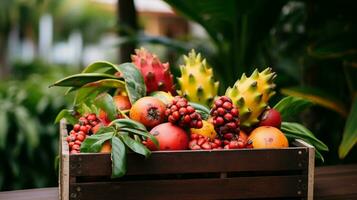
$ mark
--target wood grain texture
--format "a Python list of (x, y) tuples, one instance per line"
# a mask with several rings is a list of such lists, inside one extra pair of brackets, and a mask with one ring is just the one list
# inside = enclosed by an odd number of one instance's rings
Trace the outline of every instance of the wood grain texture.
[[(276, 149), (258, 149), (250, 150), (246, 149), (238, 150), (208, 151), (188, 151), (166, 152), (153, 152), (150, 158), (145, 160), (141, 155), (129, 154), (127, 158), (127, 175), (172, 174), (214, 172), (238, 172), (261, 171), (275, 171), (298, 170), (308, 169), (308, 148), (297, 147), (296, 148)], [(70, 172), (72, 176), (109, 176), (111, 173), (111, 165), (110, 154), (76, 154), (70, 156)], [(94, 161), (97, 164), (93, 165)]]
[(315, 176), (315, 199), (320, 200), (333, 200), (331, 199), (356, 200), (357, 198), (357, 165), (341, 165), (339, 166), (329, 166), (317, 168)]
[(306, 191), (307, 187), (304, 187), (303, 176), (273, 176), (271, 177), (244, 177), (220, 179), (199, 179), (177, 180), (134, 181), (118, 182), (83, 183), (73, 184), (70, 189), (72, 199), (81, 199), (92, 200), (100, 198), (108, 200), (120, 198), (121, 199), (154, 199), (158, 200), (177, 199), (183, 200), (196, 199), (204, 200), (217, 199), (235, 199), (258, 198), (276, 198), (283, 197), (287, 198), (302, 197), (307, 194)]
[(59, 196), (61, 200), (67, 200), (69, 196), (69, 187), (70, 183), (69, 181), (70, 177), (69, 166), (69, 156), (70, 158), (68, 144), (65, 138), (68, 134), (67, 132), (66, 121), (63, 119), (60, 124), (60, 131), (59, 140), (60, 142), (59, 149), (61, 160), (60, 158), (59, 169)]

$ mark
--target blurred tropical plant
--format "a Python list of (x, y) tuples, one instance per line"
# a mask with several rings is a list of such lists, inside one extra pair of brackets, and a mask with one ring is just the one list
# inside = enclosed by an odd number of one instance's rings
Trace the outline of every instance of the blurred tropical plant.
[[(273, 66), (279, 75), (277, 82), (282, 94), (301, 97), (335, 112), (330, 112), (317, 107), (313, 107), (301, 117), (310, 128), (332, 148), (327, 159), (328, 163), (337, 163), (337, 151), (340, 158), (344, 158), (357, 142), (357, 130), (356, 123), (357, 117), (356, 82), (356, 58), (357, 50), (355, 17), (354, 12), (355, 3), (347, 0), (336, 2), (314, 1), (252, 1), (242, 0), (238, 1), (230, 0), (223, 2), (216, 0), (191, 2), (186, 1), (164, 0), (173, 7), (176, 12), (199, 24), (205, 29), (211, 40), (214, 48), (204, 53), (220, 77), (223, 88), (231, 85), (241, 73), (248, 72), (257, 67)], [(181, 51), (183, 45), (163, 39), (150, 39), (155, 42), (176, 47)], [(341, 131), (345, 123), (343, 137)]]
[(224, 2), (217, 0), (188, 2), (187, 1), (164, 0), (168, 3), (175, 9), (175, 11), (200, 24), (206, 31), (214, 45), (213, 53), (208, 57), (221, 79), (223, 89), (233, 84), (243, 72), (249, 72), (257, 67), (265, 68), (267, 62), (261, 59), (265, 45), (264, 41), (269, 37), (269, 33), (280, 15), (282, 6), (286, 3), (286, 0), (268, 1), (263, 1), (255, 0), (251, 1), (245, 0), (238, 1), (234, 0), (228, 0)]
[[(49, 67), (48, 64), (43, 64), (36, 62), (31, 65), (18, 63), (13, 69), (21, 69), (25, 66), (41, 69), (41, 73), (29, 73), (26, 75), (22, 74), (7, 82), (0, 82), (0, 156), (6, 159), (2, 159), (0, 167), (0, 190), (9, 190), (38, 187), (53, 186), (57, 185), (57, 172), (54, 165), (55, 160), (58, 150), (58, 129), (53, 123), (56, 113), (67, 105), (67, 102), (63, 95), (57, 95), (65, 91), (58, 89), (49, 90), (48, 85), (55, 80), (67, 73), (64, 68), (54, 67)], [(42, 72), (47, 73), (44, 77)]]
[[(334, 146), (334, 155), (338, 151), (339, 158), (345, 158), (349, 152), (357, 142), (357, 101), (356, 96), (357, 90), (356, 71), (357, 55), (357, 39), (354, 37), (357, 33), (357, 27), (355, 23), (354, 7), (355, 3), (350, 1), (329, 2), (321, 1), (307, 2), (301, 1), (297, 2), (291, 1), (285, 8), (285, 15), (282, 16), (275, 27), (275, 32), (276, 40), (272, 40), (272, 44), (277, 47), (272, 57), (276, 60), (281, 60), (276, 65), (282, 70), (289, 74), (289, 77), (296, 80), (295, 86), (282, 88), (281, 93), (304, 98), (309, 100), (336, 113), (320, 114), (326, 111), (322, 111), (318, 114), (310, 113), (315, 118), (311, 124), (322, 132), (330, 133), (329, 140), (330, 146)], [(341, 134), (344, 122), (345, 122), (343, 134)], [(285, 42), (277, 41), (282, 38)], [(321, 119), (322, 115), (326, 119)], [(319, 119), (320, 123), (314, 123), (318, 121)], [(335, 129), (336, 124), (338, 130)]]

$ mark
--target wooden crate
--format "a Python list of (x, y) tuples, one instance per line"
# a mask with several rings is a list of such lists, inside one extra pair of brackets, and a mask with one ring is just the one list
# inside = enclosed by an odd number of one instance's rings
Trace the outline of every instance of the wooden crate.
[(117, 179), (111, 179), (111, 163), (110, 154), (86, 153), (70, 155), (68, 149), (68, 145), (65, 139), (67, 135), (66, 124), (62, 121), (60, 128), (60, 150), (61, 154), (59, 186), (60, 198), (64, 200), (71, 199), (89, 200), (94, 199), (161, 199), (165, 200), (172, 199), (196, 199), (200, 200), (219, 199), (313, 199), (314, 155), (314, 148), (302, 141), (298, 140), (294, 142), (294, 147), (279, 149), (253, 149), (210, 151), (197, 151), (153, 152), (150, 158), (146, 159), (133, 153), (127, 156), (127, 173), (124, 177)]

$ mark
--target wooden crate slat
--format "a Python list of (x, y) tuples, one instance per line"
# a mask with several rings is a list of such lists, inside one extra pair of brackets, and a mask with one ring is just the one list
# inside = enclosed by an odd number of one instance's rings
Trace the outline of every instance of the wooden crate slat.
[[(274, 171), (297, 170), (303, 170), (308, 168), (307, 153), (307, 148), (288, 148), (286, 149), (242, 150), (220, 151), (203, 151), (199, 152), (185, 151), (179, 151), (174, 153), (170, 152), (154, 152), (149, 159), (146, 160), (141, 156), (133, 154), (128, 155), (128, 168), (127, 175), (154, 174), (192, 173), (215, 172), (234, 172), (238, 171), (242, 172), (251, 171)], [(109, 154), (78, 154), (70, 156), (70, 171), (72, 176), (109, 176), (111, 173), (111, 162)]]
[(73, 184), (70, 188), (72, 199), (84, 199), (89, 200), (98, 198), (107, 200), (114, 199), (154, 199), (158, 200), (177, 199), (198, 199), (202, 200), (209, 199), (236, 199), (259, 198), (272, 198), (289, 197), (293, 198), (298, 197), (305, 197), (307, 188), (306, 176), (273, 176), (271, 177), (246, 177), (219, 179), (200, 179), (166, 180), (143, 181), (111, 182), (79, 183)]

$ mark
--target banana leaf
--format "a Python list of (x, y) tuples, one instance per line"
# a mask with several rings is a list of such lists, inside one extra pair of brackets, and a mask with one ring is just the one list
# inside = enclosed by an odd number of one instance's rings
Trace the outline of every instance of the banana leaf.
[(285, 88), (281, 89), (281, 93), (292, 96), (303, 98), (308, 100), (314, 103), (334, 111), (340, 114), (341, 116), (346, 117), (348, 112), (347, 111), (344, 105), (341, 101), (330, 95), (316, 88), (306, 87), (292, 87), (290, 88)]
[(356, 98), (352, 106), (349, 116), (348, 116), (343, 135), (341, 145), (340, 143), (339, 150), (339, 156), (341, 159), (346, 157), (346, 156), (348, 153), (353, 147), (357, 142), (357, 98)]

